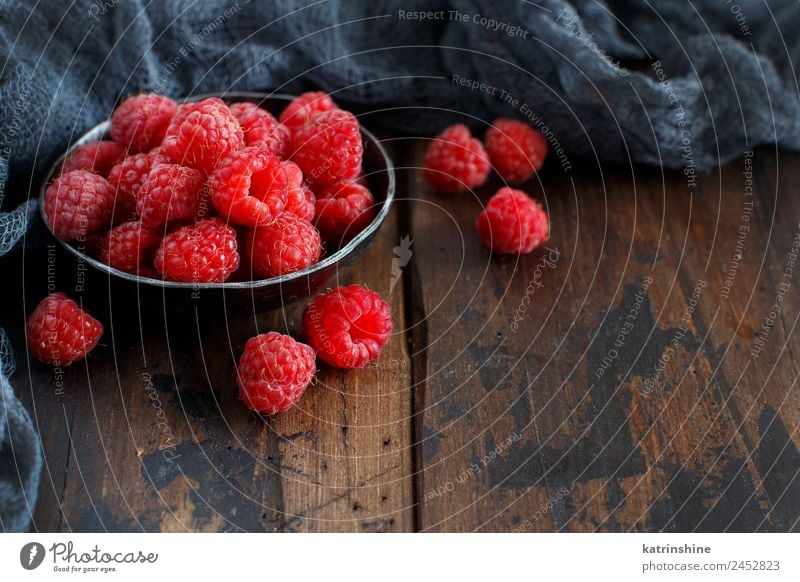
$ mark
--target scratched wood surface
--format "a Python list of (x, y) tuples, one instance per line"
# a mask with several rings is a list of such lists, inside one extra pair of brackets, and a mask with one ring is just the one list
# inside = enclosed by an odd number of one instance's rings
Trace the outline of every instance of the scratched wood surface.
[[(115, 294), (102, 284), (85, 284), (84, 304), (107, 324), (102, 348), (61, 375), (21, 354), (14, 382), (41, 431), (45, 462), (33, 529), (40, 531), (796, 531), (800, 530), (800, 395), (797, 363), (800, 284), (793, 269), (800, 232), (800, 156), (761, 149), (689, 184), (683, 172), (603, 166), (575, 159), (567, 171), (554, 159), (526, 189), (549, 208), (553, 233), (547, 248), (521, 258), (492, 256), (478, 243), (473, 228), (475, 217), (498, 184), (493, 182), (472, 195), (437, 195), (419, 177), (424, 142), (386, 139), (398, 167), (398, 201), (377, 239), (353, 270), (341, 274), (340, 283), (361, 282), (382, 293), (392, 305), (397, 331), (379, 361), (364, 371), (340, 372), (324, 367), (298, 407), (273, 419), (250, 414), (238, 401), (233, 370), (246, 338), (269, 329), (296, 333), (303, 302), (255, 316), (138, 306), (137, 296)], [(45, 294), (49, 283), (69, 292), (82, 276), (65, 256), (40, 249), (12, 259), (23, 285), (13, 287), (14, 303), (2, 320), (20, 347), (24, 314)], [(410, 260), (393, 286), (393, 250), (407, 234), (413, 241)]]

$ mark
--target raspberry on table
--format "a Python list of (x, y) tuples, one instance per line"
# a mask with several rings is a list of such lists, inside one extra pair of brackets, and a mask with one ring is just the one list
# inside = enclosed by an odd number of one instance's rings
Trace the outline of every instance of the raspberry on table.
[(548, 145), (545, 137), (526, 123), (517, 120), (500, 118), (486, 131), (485, 144), (493, 167), (504, 179), (510, 182), (522, 182), (528, 179), (542, 167), (548, 150)]
[(64, 241), (84, 240), (88, 236), (110, 227), (114, 205), (114, 192), (112, 186), (103, 177), (85, 170), (74, 170), (60, 175), (50, 185), (45, 192), (44, 209), (48, 224), (55, 235)]
[(359, 123), (353, 114), (340, 109), (336, 109), (316, 114), (309, 122), (298, 128), (293, 138), (294, 153), (291, 158), (301, 169), (305, 178), (313, 189), (356, 178), (361, 170), (363, 146)]
[(250, 147), (228, 154), (208, 179), (208, 185), (214, 206), (221, 215), (236, 223), (252, 227), (271, 224), (284, 210), (287, 201), (288, 189), (288, 178), (280, 160), (264, 148), (256, 147)]
[(112, 141), (101, 140), (89, 143), (79, 147), (64, 160), (60, 173), (65, 173), (77, 170), (83, 170), (107, 177), (112, 167), (126, 156), (125, 148)]
[(287, 200), (284, 212), (292, 214), (303, 220), (310, 222), (314, 219), (316, 196), (305, 183), (302, 172), (296, 164), (290, 161), (284, 161), (283, 166), (288, 179), (288, 191)]
[(236, 231), (217, 218), (198, 221), (193, 225), (178, 228), (164, 238), (156, 252), (154, 263), (157, 270), (165, 279), (182, 282), (196, 283), (225, 282), (241, 263), (237, 247)]
[(150, 275), (150, 268), (145, 266), (152, 258), (154, 252), (161, 240), (159, 233), (145, 227), (138, 221), (129, 221), (112, 228), (101, 241), (99, 245), (99, 257), (102, 262), (122, 271), (137, 274)]
[(303, 313), (302, 325), (305, 337), (317, 352), (319, 358), (331, 365), (342, 368), (360, 368), (376, 358), (389, 340), (393, 325), (390, 308), (380, 295), (359, 285), (351, 285), (346, 287), (340, 287), (314, 298)]
[(340, 108), (327, 93), (319, 91), (313, 92), (306, 92), (293, 99), (280, 115), (279, 119), (281, 123), (289, 129), (292, 135), (301, 127), (313, 118), (317, 113), (334, 110)]
[(111, 138), (123, 146), (131, 153), (145, 152), (157, 146), (162, 142), (168, 127), (178, 108), (177, 104), (167, 97), (155, 94), (141, 94), (127, 99), (114, 111), (111, 121)]
[(85, 357), (98, 343), (103, 333), (103, 325), (82, 309), (63, 293), (53, 293), (42, 300), (27, 320), (26, 329), (27, 343), (34, 356), (42, 362), (58, 366), (67, 366)]
[(109, 173), (108, 180), (116, 194), (116, 208), (130, 214), (135, 213), (139, 190), (159, 156), (149, 153), (139, 153), (127, 157), (112, 167)]
[(522, 191), (506, 187), (498, 190), (476, 221), (476, 227), (480, 239), (484, 245), (501, 254), (527, 254), (548, 240), (549, 236), (549, 225), (547, 215), (541, 206)]
[(315, 223), (323, 238), (329, 243), (335, 245), (341, 245), (352, 239), (374, 220), (376, 214), (373, 196), (367, 188), (355, 182), (346, 182), (320, 190), (315, 207)]
[(472, 137), (468, 128), (462, 124), (457, 124), (447, 128), (433, 139), (426, 150), (423, 163), (424, 167), (423, 174), (426, 180), (436, 189), (445, 192), (458, 192), (478, 187), (484, 183), (490, 171), (489, 157), (479, 140)]
[(156, 164), (149, 172), (144, 182), (139, 189), (136, 209), (144, 226), (154, 228), (167, 222), (195, 218), (202, 209), (204, 179), (203, 174), (198, 170), (175, 164)]
[(247, 250), (253, 274), (265, 278), (277, 277), (304, 269), (318, 262), (322, 249), (320, 235), (313, 225), (291, 214), (284, 213), (271, 226), (255, 228), (248, 233)]
[(225, 103), (220, 98), (209, 98), (198, 102), (183, 104), (178, 109), (167, 130), (161, 146), (161, 152), (177, 163), (200, 170), (205, 174), (210, 174), (222, 158), (244, 146), (244, 138), (242, 128)]
[(257, 105), (249, 102), (242, 102), (231, 104), (230, 110), (239, 122), (244, 132), (245, 146), (258, 146), (265, 147), (274, 155), (282, 159), (290, 154), (291, 138), (289, 130), (270, 113)]
[(269, 332), (252, 338), (247, 341), (237, 369), (237, 382), (242, 400), (250, 409), (260, 413), (273, 414), (285, 411), (293, 406), (300, 398), (316, 373), (315, 352), (310, 346), (296, 341), (292, 337), (274, 332)]

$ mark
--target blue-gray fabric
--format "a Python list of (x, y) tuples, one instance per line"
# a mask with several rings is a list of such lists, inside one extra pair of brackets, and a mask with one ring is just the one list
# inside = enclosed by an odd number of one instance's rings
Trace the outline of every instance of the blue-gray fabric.
[[(616, 163), (641, 163), (681, 169), (688, 175), (732, 159), (758, 144), (773, 143), (800, 150), (800, 108), (796, 64), (800, 47), (796, 27), (800, 19), (798, 0), (594, 1), (411, 0), (366, 2), (304, 1), (136, 0), (0, 1), (0, 211), (0, 255), (8, 253), (25, 234), (36, 207), (25, 203), (38, 188), (42, 170), (76, 137), (107, 116), (120, 97), (152, 90), (175, 97), (228, 90), (272, 90), (291, 93), (313, 86), (332, 92), (337, 102), (383, 112), (369, 116), (370, 122), (412, 134), (430, 135), (455, 119), (468, 119), (478, 131), (497, 116), (515, 116), (533, 122), (569, 160), (585, 155)], [(0, 411), (0, 529), (23, 530), (29, 525), (41, 464), (38, 440), (30, 419), (6, 380), (11, 370), (4, 365)]]

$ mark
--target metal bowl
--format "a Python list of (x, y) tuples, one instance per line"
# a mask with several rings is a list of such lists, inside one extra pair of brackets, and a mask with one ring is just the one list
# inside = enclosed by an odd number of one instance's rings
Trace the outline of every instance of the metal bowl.
[[(368, 185), (375, 199), (376, 215), (373, 221), (347, 244), (335, 250), (307, 269), (278, 277), (258, 280), (217, 283), (183, 283), (140, 276), (115, 269), (87, 254), (73, 244), (54, 238), (79, 261), (89, 265), (94, 273), (105, 276), (117, 292), (123, 292), (126, 287), (137, 293), (142, 303), (147, 302), (154, 292), (167, 303), (179, 305), (221, 300), (229, 306), (253, 309), (274, 307), (307, 297), (322, 289), (336, 274), (350, 266), (363, 252), (378, 231), (390, 210), (395, 191), (395, 177), (392, 162), (381, 144), (373, 134), (361, 127), (363, 142), (363, 166)], [(215, 96), (221, 98), (228, 103), (251, 102), (259, 104), (276, 116), (295, 97), (287, 95), (252, 92), (232, 92), (221, 95), (206, 94), (187, 98), (187, 102), (196, 101)], [(111, 121), (105, 121), (83, 135), (57, 160), (48, 173), (41, 189), (39, 206), (42, 217), (50, 229), (44, 209), (44, 195), (46, 188), (59, 171), (63, 160), (79, 147), (88, 143), (108, 138)]]

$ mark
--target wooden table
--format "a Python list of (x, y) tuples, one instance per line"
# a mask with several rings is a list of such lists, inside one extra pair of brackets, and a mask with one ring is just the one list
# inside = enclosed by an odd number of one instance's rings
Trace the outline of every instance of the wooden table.
[[(794, 353), (799, 351), (800, 271), (790, 271), (800, 235), (800, 156), (764, 149), (697, 179), (694, 187), (683, 172), (606, 166), (575, 159), (567, 172), (554, 157), (529, 192), (546, 204), (552, 220), (551, 248), (521, 258), (493, 256), (478, 243), (472, 223), (498, 183), (490, 183), (475, 195), (437, 195), (421, 180), (422, 141), (385, 139), (398, 167), (398, 202), (366, 256), (339, 281), (364, 283), (391, 301), (397, 332), (373, 368), (346, 372), (323, 367), (297, 408), (271, 419), (249, 413), (237, 397), (233, 370), (247, 337), (270, 330), (297, 333), (303, 302), (276, 311), (232, 317), (186, 312), (139, 314), (136, 296), (111, 296), (103, 285), (86, 289), (84, 304), (107, 323), (102, 347), (57, 379), (50, 368), (21, 356), (14, 383), (41, 430), (45, 461), (34, 528), (40, 531), (694, 531), (787, 531), (800, 529), (800, 393)], [(25, 298), (2, 318), (20, 348), (24, 313), (47, 292), (49, 250), (25, 253)], [(71, 263), (56, 251), (51, 282), (68, 293), (74, 285)], [(407, 234), (413, 241), (411, 258), (392, 288), (394, 249)]]

